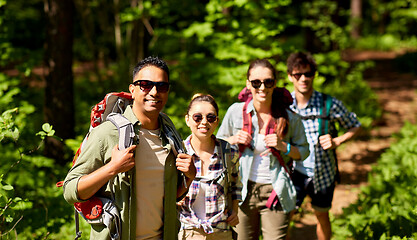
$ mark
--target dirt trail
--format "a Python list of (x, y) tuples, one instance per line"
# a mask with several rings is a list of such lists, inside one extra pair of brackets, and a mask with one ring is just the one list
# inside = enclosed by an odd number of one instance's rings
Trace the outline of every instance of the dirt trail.
[[(359, 192), (360, 187), (367, 184), (367, 177), (369, 172), (380, 156), (390, 145), (393, 140), (391, 135), (399, 131), (406, 121), (416, 123), (417, 109), (417, 76), (410, 74), (398, 73), (392, 66), (392, 60), (378, 60), (376, 66), (365, 73), (365, 79), (374, 90), (378, 97), (383, 111), (383, 115), (381, 119), (376, 122), (375, 126), (370, 133), (370, 138), (366, 140), (356, 139), (345, 144), (338, 149), (339, 165), (341, 175), (342, 183), (336, 186), (331, 214), (336, 215), (341, 214), (344, 208), (355, 201)], [(312, 240), (316, 239), (316, 220), (309, 203), (306, 202), (302, 214), (295, 215), (294, 222), (294, 226), (290, 232), (290, 240)]]

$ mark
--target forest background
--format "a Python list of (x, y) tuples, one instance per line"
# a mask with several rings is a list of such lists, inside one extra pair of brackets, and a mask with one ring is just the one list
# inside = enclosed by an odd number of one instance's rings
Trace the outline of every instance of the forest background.
[[(415, 73), (417, 41), (417, 2), (412, 0), (353, 0), (349, 1), (323, 0), (206, 0), (202, 1), (186, 0), (90, 0), (0, 0), (0, 142), (0, 239), (72, 239), (74, 235), (73, 208), (63, 200), (61, 189), (55, 187), (55, 183), (63, 179), (71, 165), (73, 155), (88, 130), (90, 109), (109, 92), (128, 90), (133, 66), (147, 55), (156, 55), (167, 61), (170, 67), (172, 86), (168, 103), (164, 110), (173, 120), (184, 138), (190, 133), (184, 122), (186, 107), (192, 95), (197, 92), (210, 93), (219, 102), (221, 119), (229, 106), (237, 100), (237, 94), (245, 85), (245, 75), (250, 61), (259, 58), (269, 58), (278, 70), (279, 86), (286, 86), (291, 90), (286, 74), (285, 60), (293, 51), (310, 51), (318, 62), (318, 74), (314, 83), (317, 89), (333, 95), (343, 101), (349, 109), (355, 111), (367, 130), (382, 115), (376, 96), (363, 79), (363, 72), (373, 66), (373, 61), (350, 61), (344, 57), (349, 51), (372, 50), (407, 53), (395, 63), (400, 67)], [(412, 227), (402, 237), (410, 236), (417, 231), (417, 227)], [(385, 227), (373, 237), (387, 236)], [(84, 236), (88, 236), (88, 225), (82, 224)], [(417, 209), (413, 207), (410, 218), (417, 216)]]

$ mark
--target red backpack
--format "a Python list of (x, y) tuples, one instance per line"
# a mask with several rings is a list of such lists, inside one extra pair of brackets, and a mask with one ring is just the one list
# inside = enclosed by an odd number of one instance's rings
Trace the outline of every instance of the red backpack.
[[(252, 122), (252, 117), (251, 113), (247, 113), (247, 109), (249, 102), (253, 99), (252, 95), (249, 90), (245, 87), (239, 94), (238, 99), (245, 103), (242, 110), (243, 123), (242, 130), (247, 132), (253, 135)], [(280, 88), (276, 87), (273, 94), (274, 101), (282, 101), (285, 106), (289, 107), (293, 100), (291, 95), (288, 90), (284, 88)], [(280, 151), (270, 146), (271, 153), (277, 158), (281, 165), (289, 175), (291, 178), (292, 172), (292, 160), (286, 164), (281, 155), (280, 156)], [(271, 209), (274, 209), (278, 203), (278, 197), (274, 189), (267, 201), (266, 206)], [(266, 134), (271, 134), (276, 132), (276, 122), (273, 117), (267, 125)], [(239, 144), (239, 149), (240, 155), (248, 147), (253, 150), (253, 146), (247, 145)]]
[[(91, 122), (89, 131), (78, 149), (73, 159), (73, 166), (80, 155), (92, 129), (96, 127), (105, 121), (109, 120), (117, 127), (119, 134), (119, 149), (121, 150), (131, 146), (135, 136), (132, 123), (123, 116), (122, 114), (127, 106), (133, 102), (131, 94), (124, 92), (113, 92), (107, 94), (104, 99), (94, 106), (91, 111), (90, 122)], [(114, 204), (114, 199), (103, 198), (94, 196), (84, 202), (78, 202), (74, 203), (75, 212), (76, 234), (75, 240), (81, 237), (81, 232), (79, 229), (79, 213), (89, 224), (103, 224), (110, 229), (111, 239), (120, 239), (121, 222), (118, 210)], [(56, 184), (57, 187), (63, 187), (63, 181), (61, 181)], [(111, 229), (113, 221), (116, 229)]]

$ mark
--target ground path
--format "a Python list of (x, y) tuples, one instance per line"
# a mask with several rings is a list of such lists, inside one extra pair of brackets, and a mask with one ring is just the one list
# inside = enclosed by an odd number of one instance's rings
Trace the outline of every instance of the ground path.
[[(376, 66), (365, 73), (365, 79), (374, 90), (377, 95), (383, 111), (383, 117), (375, 123), (375, 127), (371, 130), (369, 139), (364, 139), (360, 138), (347, 143), (338, 150), (339, 161), (342, 183), (336, 186), (333, 205), (331, 212), (334, 216), (342, 213), (342, 209), (355, 201), (359, 192), (360, 187), (367, 184), (367, 177), (369, 172), (380, 156), (390, 145), (393, 140), (391, 135), (399, 131), (406, 121), (416, 123), (417, 109), (417, 75), (401, 73), (394, 69), (392, 62), (393, 55), (371, 54), (366, 56), (362, 55), (356, 55), (351, 57), (377, 58)], [(290, 232), (290, 240), (312, 240), (316, 239), (316, 220), (311, 210), (311, 207), (308, 202), (304, 206), (302, 214), (297, 215), (294, 219), (294, 226)]]

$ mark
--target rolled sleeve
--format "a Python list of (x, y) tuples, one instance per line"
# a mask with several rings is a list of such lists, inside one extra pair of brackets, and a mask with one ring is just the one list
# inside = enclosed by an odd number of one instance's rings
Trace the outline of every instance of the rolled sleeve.
[(362, 125), (361, 124), (357, 118), (356, 114), (352, 112), (349, 112), (342, 102), (340, 100), (333, 98), (333, 104), (332, 109), (333, 114), (330, 114), (331, 118), (332, 117), (339, 122), (344, 129), (348, 129), (348, 130), (355, 127), (359, 127)]
[(63, 188), (63, 194), (64, 198), (68, 203), (73, 204), (73, 203), (83, 201), (78, 195), (78, 183), (81, 177), (91, 173), (103, 166), (111, 160), (111, 152), (113, 148), (117, 143), (117, 139), (118, 133), (116, 128), (112, 129), (113, 124), (109, 122), (105, 122), (93, 130), (88, 137), (81, 148), (81, 152), (71, 169), (69, 171), (64, 181)]
[(224, 119), (223, 117), (222, 123), (216, 135), (216, 137), (226, 140), (228, 138), (236, 134), (238, 130), (242, 129), (243, 123), (242, 111), (244, 103), (233, 103), (229, 108), (226, 113)]

